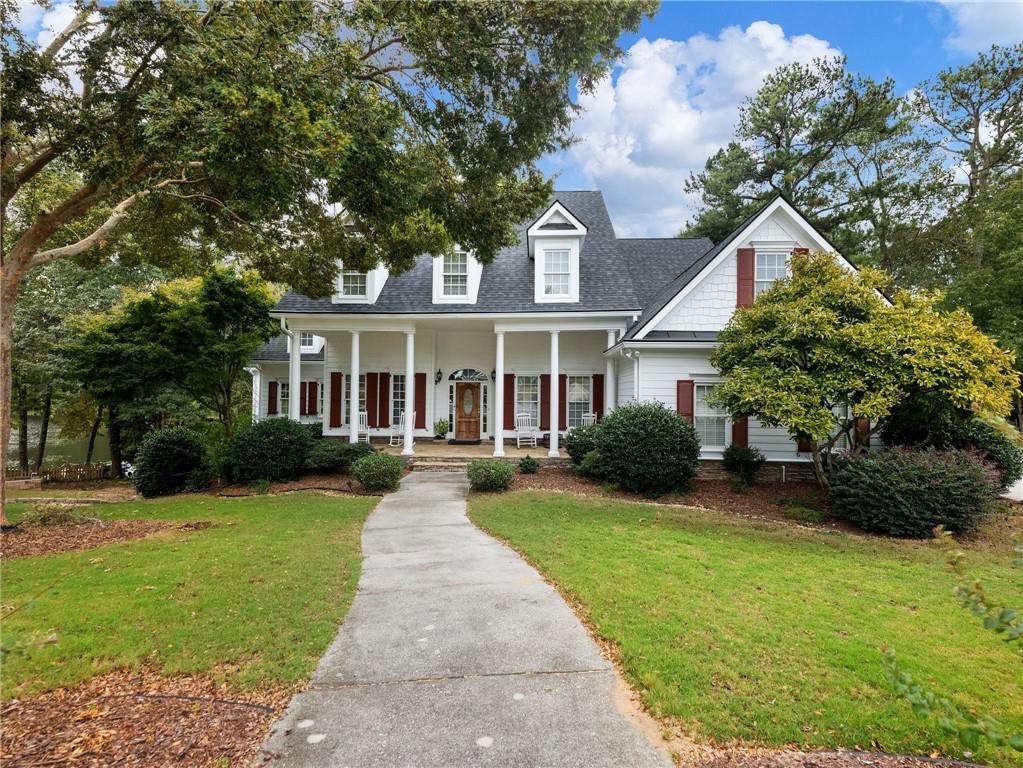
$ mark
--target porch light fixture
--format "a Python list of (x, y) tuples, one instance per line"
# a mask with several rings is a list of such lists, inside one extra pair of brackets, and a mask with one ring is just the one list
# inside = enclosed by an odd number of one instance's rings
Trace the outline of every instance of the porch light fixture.
[(440, 383), (443, 377), (442, 369), (438, 369), (435, 374), (435, 383)]
[(492, 369), (490, 379), (491, 377), (491, 381), (496, 381), (496, 368)]

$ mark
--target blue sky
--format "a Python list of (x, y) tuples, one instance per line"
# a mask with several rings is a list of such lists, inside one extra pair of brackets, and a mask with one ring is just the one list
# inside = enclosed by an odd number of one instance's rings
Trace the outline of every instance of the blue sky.
[(584, 109), (573, 129), (580, 142), (568, 151), (545, 159), (542, 166), (560, 189), (602, 189), (620, 236), (668, 236), (674, 234), (692, 213), (697, 202), (683, 195), (681, 184), (691, 171), (701, 169), (707, 156), (730, 140), (739, 106), (777, 65), (824, 55), (845, 54), (851, 70), (877, 78), (892, 77), (900, 94), (942, 69), (967, 62), (992, 44), (1012, 44), (1023, 40), (1023, 0), (1012, 2), (664, 2), (659, 12), (637, 32), (624, 35), (621, 42), (628, 55), (597, 93), (579, 98)]

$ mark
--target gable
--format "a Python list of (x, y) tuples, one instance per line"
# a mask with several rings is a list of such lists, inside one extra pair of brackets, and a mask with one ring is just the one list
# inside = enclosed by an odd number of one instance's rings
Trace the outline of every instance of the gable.
[[(683, 331), (718, 331), (727, 324), (737, 305), (738, 248), (787, 251), (802, 247), (812, 251), (833, 251), (833, 247), (783, 198), (777, 197), (762, 208), (692, 268), (692, 274), (683, 273), (645, 309), (640, 323), (627, 333), (627, 338), (644, 339), (650, 332)], [(851, 270), (855, 268), (842, 257), (841, 262)]]

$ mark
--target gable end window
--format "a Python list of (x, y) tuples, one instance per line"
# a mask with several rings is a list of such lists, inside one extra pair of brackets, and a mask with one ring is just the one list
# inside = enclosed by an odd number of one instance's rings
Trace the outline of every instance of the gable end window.
[(570, 292), (570, 261), (569, 250), (565, 249), (544, 250), (544, 296), (568, 296)]
[(755, 271), (754, 296), (758, 295), (763, 291), (768, 289), (778, 279), (786, 277), (787, 273), (787, 261), (788, 253), (784, 251), (762, 251), (758, 250), (755, 255)]
[(457, 249), (454, 253), (443, 255), (443, 297), (463, 297), (468, 295), (468, 253)]
[(365, 297), (367, 293), (367, 274), (362, 272), (346, 270), (341, 272), (341, 295), (347, 297)]

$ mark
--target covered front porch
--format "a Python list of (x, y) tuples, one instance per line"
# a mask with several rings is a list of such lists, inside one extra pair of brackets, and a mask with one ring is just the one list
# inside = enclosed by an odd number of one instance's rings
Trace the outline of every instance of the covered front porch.
[[(409, 319), (331, 316), (286, 316), (281, 327), (290, 338), (286, 361), (261, 365), (254, 375), (254, 415), (258, 418), (275, 415), (323, 424), (323, 435), (355, 441), (369, 439), (403, 455), (442, 450), (448, 455), (560, 457), (559, 437), (574, 426), (596, 419), (617, 402), (617, 360), (604, 354), (625, 330), (622, 316), (599, 318), (489, 318), (444, 316)], [(301, 342), (316, 339), (318, 359), (311, 361)], [(516, 437), (530, 433), (537, 445), (519, 449)], [(434, 441), (439, 421), (444, 440)]]

